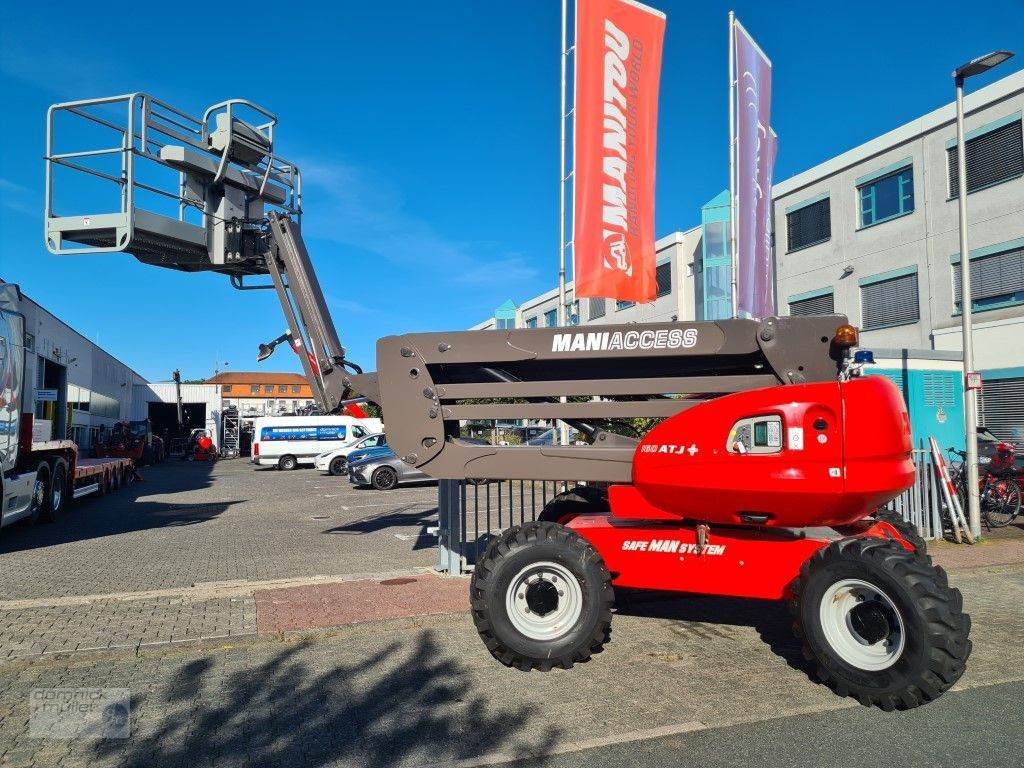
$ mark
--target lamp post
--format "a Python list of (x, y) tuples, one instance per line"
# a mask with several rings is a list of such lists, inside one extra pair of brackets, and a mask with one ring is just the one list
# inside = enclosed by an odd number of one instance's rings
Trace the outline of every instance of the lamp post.
[(964, 83), (967, 78), (988, 71), (1014, 55), (1010, 51), (999, 50), (974, 59), (960, 66), (953, 72), (956, 94), (958, 193), (961, 282), (961, 303), (963, 366), (965, 387), (965, 405), (966, 467), (967, 472), (966, 491), (968, 503), (968, 521), (971, 532), (976, 537), (981, 535), (980, 517), (977, 440), (977, 383), (971, 380), (974, 369), (972, 334), (972, 306), (970, 274), (970, 258), (968, 242), (967, 199), (967, 173), (964, 128), (964, 112), (963, 99)]

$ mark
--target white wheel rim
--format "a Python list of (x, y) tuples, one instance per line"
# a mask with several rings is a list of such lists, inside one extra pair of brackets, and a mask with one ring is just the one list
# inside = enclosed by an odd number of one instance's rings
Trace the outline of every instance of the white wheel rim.
[(577, 623), (582, 613), (583, 605), (582, 587), (576, 577), (566, 567), (554, 562), (546, 561), (531, 564), (520, 570), (510, 582), (506, 594), (506, 609), (508, 617), (518, 632), (533, 640), (555, 640), (567, 634)]
[(903, 618), (890, 597), (877, 586), (858, 579), (844, 579), (833, 584), (825, 592), (821, 600), (819, 615), (823, 632), (828, 643), (844, 662), (866, 671), (881, 671), (890, 667), (898, 660), (904, 649), (906, 635)]
[(34, 485), (32, 500), (33, 510), (42, 508), (45, 501), (46, 484), (44, 479), (37, 475)]
[(55, 513), (61, 509), (63, 494), (63, 479), (59, 473), (55, 473), (52, 479), (53, 486), (51, 500), (52, 498), (52, 511)]

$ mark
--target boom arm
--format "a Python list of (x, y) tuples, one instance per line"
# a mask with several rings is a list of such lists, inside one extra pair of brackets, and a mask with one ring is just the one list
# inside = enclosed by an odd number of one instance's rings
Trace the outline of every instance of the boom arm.
[(377, 402), (376, 376), (364, 374), (360, 366), (346, 360), (345, 353), (311, 261), (295, 222), (286, 216), (272, 212), (269, 219), (269, 250), (266, 263), (289, 328), (286, 336), (299, 357), (315, 398), (325, 414), (339, 412), (356, 391)]
[[(838, 379), (841, 359), (830, 341), (844, 316), (822, 316), (627, 325), (406, 334), (377, 341), (377, 373), (367, 373), (347, 359), (301, 235), (301, 175), (297, 166), (278, 155), (274, 143), (276, 117), (260, 106), (240, 100), (223, 101), (197, 118), (143, 93), (55, 105), (48, 112), (45, 244), (55, 254), (127, 252), (146, 263), (188, 272), (213, 271), (228, 275), (236, 288), (274, 288), (289, 329), (273, 342), (259, 346), (262, 361), (284, 340), (297, 352), (318, 404), (325, 413), (340, 412), (357, 392), (382, 407), (387, 421), (388, 441), (403, 460), (438, 478), (511, 478), (629, 482), (637, 440), (605, 429), (606, 423), (634, 418), (666, 418), (722, 394), (771, 386)], [(464, 422), (524, 419), (558, 420), (574, 425), (591, 440), (589, 446), (481, 446), (460, 437)], [(95, 199), (66, 201), (66, 193), (93, 187), (81, 184), (58, 188), (57, 166), (118, 185), (118, 209), (95, 211)], [(56, 128), (70, 120), (116, 132), (110, 149), (65, 148)], [(141, 181), (134, 167), (143, 160), (175, 171), (177, 185), (161, 190)], [(97, 171), (84, 160), (109, 155), (121, 162), (121, 176)], [(171, 201), (171, 210), (154, 211), (141, 203), (162, 196)], [(271, 284), (245, 285), (245, 279), (269, 274)], [(74, 215), (59, 215), (54, 200), (61, 200)], [(124, 107), (119, 123), (112, 114)]]

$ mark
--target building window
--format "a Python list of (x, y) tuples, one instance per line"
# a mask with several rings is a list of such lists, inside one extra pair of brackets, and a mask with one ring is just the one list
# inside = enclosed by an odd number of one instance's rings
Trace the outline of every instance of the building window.
[(578, 301), (567, 302), (565, 311), (566, 315), (566, 323), (570, 326), (576, 326), (580, 324), (579, 309), (579, 305)]
[(656, 297), (662, 297), (671, 294), (671, 261), (656, 265)]
[(915, 268), (913, 272), (888, 277), (882, 276), (867, 278), (861, 283), (862, 327), (865, 330), (915, 323), (919, 320), (919, 303), (918, 276)]
[(537, 316), (526, 319), (526, 328), (537, 328)]
[(274, 390), (274, 386), (272, 385), (265, 385), (264, 388), (264, 392), (267, 394), (273, 394)]
[(830, 218), (830, 197), (825, 198), (797, 208), (787, 212), (787, 253), (827, 241), (831, 237)]
[(279, 393), (286, 393), (287, 391), (287, 385), (279, 385), (278, 390)]
[(549, 310), (544, 313), (545, 327), (557, 327), (557, 310)]
[(1009, 441), (1020, 441), (1024, 431), (1024, 378), (1019, 377), (1007, 378), (991, 378), (987, 372), (984, 379), (984, 386), (981, 393), (984, 416), (984, 425), (999, 439)]
[[(969, 194), (984, 188), (1024, 175), (1024, 142), (1022, 138), (1022, 122), (1019, 118), (1014, 121), (967, 139), (965, 146), (967, 165), (967, 186)], [(950, 200), (958, 197), (959, 189), (957, 147), (954, 139), (951, 147), (947, 142), (947, 158)]]
[(866, 227), (911, 213), (914, 209), (913, 168), (908, 166), (897, 171), (859, 186), (858, 193), (860, 204), (860, 226)]
[(254, 384), (250, 386), (250, 392), (252, 395), (256, 395), (260, 394), (260, 387), (258, 384)]
[(232, 385), (222, 385), (222, 393), (230, 393), (232, 390)]
[[(984, 310), (1013, 304), (1024, 303), (1024, 246), (970, 259), (970, 268), (972, 309), (977, 310)], [(962, 301), (961, 268), (958, 260), (953, 266), (954, 299), (959, 312)]]
[(588, 315), (590, 319), (597, 319), (605, 316), (606, 312), (606, 298), (589, 298)]
[(635, 302), (631, 301), (616, 301), (616, 311), (620, 311), (631, 307), (635, 305)]
[(823, 315), (834, 314), (834, 293), (831, 291), (818, 295), (789, 301), (789, 311), (790, 315)]
[(515, 328), (515, 318), (496, 318), (496, 328), (500, 330), (511, 329)]
[(301, 386), (299, 385), (292, 385), (291, 390), (293, 394), (298, 394), (301, 390)]

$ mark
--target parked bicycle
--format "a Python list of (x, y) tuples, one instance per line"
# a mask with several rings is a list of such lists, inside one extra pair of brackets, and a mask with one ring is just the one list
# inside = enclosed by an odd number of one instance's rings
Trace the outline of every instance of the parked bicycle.
[[(987, 527), (991, 529), (1003, 527), (1013, 522), (1021, 512), (1022, 493), (1020, 485), (1014, 477), (1016, 452), (1015, 446), (1009, 443), (999, 443), (992, 457), (984, 457), (979, 463), (979, 498), (982, 517)], [(967, 506), (966, 493), (966, 483), (967, 473), (965, 467), (966, 453), (949, 447), (948, 452), (961, 458), (960, 462), (951, 461), (950, 468), (951, 479), (956, 489), (962, 505), (966, 511)]]

